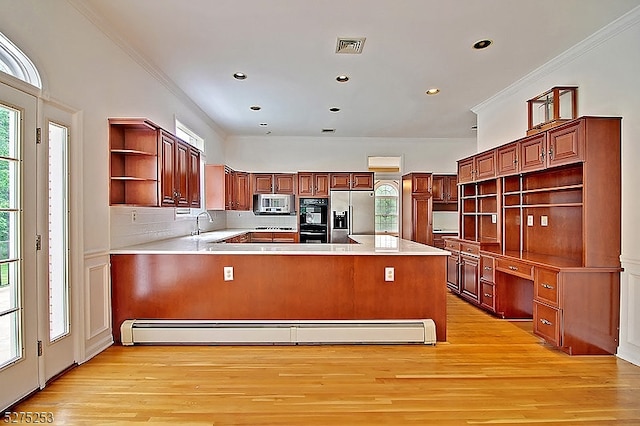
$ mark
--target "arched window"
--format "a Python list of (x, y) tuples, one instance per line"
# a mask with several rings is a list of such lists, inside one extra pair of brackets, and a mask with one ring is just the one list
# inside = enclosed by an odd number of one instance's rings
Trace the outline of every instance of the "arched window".
[(375, 187), (375, 232), (384, 234), (399, 235), (399, 194), (397, 181), (378, 181)]
[(30, 84), (42, 89), (42, 84), (39, 73), (34, 65), (28, 57), (7, 38), (0, 32), (0, 71), (13, 76)]

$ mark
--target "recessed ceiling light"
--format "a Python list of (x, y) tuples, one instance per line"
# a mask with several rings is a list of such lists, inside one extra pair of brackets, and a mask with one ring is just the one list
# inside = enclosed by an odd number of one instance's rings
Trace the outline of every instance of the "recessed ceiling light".
[(487, 39), (483, 39), (478, 41), (473, 44), (473, 48), (477, 50), (481, 50), (486, 48), (490, 46), (492, 44), (492, 40)]
[(340, 110), (340, 108), (334, 107), (333, 107), (329, 109), (329, 111), (334, 112), (339, 112)]
[(250, 106), (250, 109), (254, 111), (258, 111), (261, 110), (261, 106), (257, 105), (252, 105), (254, 106)]
[(238, 80), (243, 80), (247, 78), (247, 75), (241, 72), (237, 72), (233, 74), (233, 77)]
[(345, 75), (338, 75), (336, 78), (337, 81), (340, 82), (347, 82), (349, 79), (349, 77)]
[(435, 95), (439, 93), (440, 91), (440, 89), (436, 88), (431, 88), (432, 89), (428, 89), (426, 92), (427, 95)]
[(259, 125), (263, 127), (267, 126), (269, 124), (267, 123), (260, 123)]

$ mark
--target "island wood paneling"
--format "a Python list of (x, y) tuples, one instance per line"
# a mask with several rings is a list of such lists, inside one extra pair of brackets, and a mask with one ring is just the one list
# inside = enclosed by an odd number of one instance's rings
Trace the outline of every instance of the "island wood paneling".
[[(230, 255), (184, 254), (112, 254), (112, 295), (114, 340), (119, 341), (121, 324), (126, 319), (242, 319), (246, 320), (301, 319), (433, 319), (436, 325), (437, 341), (446, 341), (445, 268), (446, 256), (342, 255), (312, 255), (234, 254)], [(395, 282), (384, 282), (384, 267), (395, 267)], [(234, 281), (224, 281), (222, 269), (226, 266), (234, 267)]]

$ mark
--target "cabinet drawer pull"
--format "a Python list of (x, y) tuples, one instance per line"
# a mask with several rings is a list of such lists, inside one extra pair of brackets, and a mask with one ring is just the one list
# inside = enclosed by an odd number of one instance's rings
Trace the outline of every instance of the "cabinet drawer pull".
[(549, 326), (553, 325), (553, 323), (543, 318), (541, 318), (540, 321), (542, 324)]
[(554, 289), (554, 286), (551, 285), (546, 283), (542, 283), (541, 285), (543, 288), (550, 289)]
[(492, 267), (486, 266), (484, 266), (484, 270), (492, 270)]
[(484, 293), (484, 297), (491, 298), (493, 297), (493, 295), (488, 293)]
[(509, 268), (510, 270), (517, 271), (518, 269), (518, 267), (510, 265)]

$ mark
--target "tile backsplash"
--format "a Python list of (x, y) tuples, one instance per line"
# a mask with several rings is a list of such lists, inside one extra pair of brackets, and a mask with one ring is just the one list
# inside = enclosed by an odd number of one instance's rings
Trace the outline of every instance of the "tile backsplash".
[[(111, 248), (120, 248), (132, 245), (170, 238), (189, 235), (196, 230), (196, 214), (200, 211), (194, 210), (190, 215), (179, 215), (175, 208), (160, 208), (117, 206), (110, 206), (110, 228)], [(212, 222), (208, 220), (206, 216), (201, 216), (199, 220), (201, 230), (208, 231), (226, 228), (226, 214), (222, 211), (210, 211)]]
[[(194, 210), (186, 215), (179, 215), (175, 208), (158, 208), (123, 206), (110, 206), (110, 228), (111, 248), (118, 248), (165, 239), (189, 235), (196, 230), (196, 214), (200, 211)], [(259, 227), (282, 227), (297, 229), (297, 216), (267, 216), (256, 215), (251, 211), (209, 211), (212, 221), (211, 223), (204, 215), (199, 218), (200, 229), (205, 232), (223, 229), (253, 229)]]

